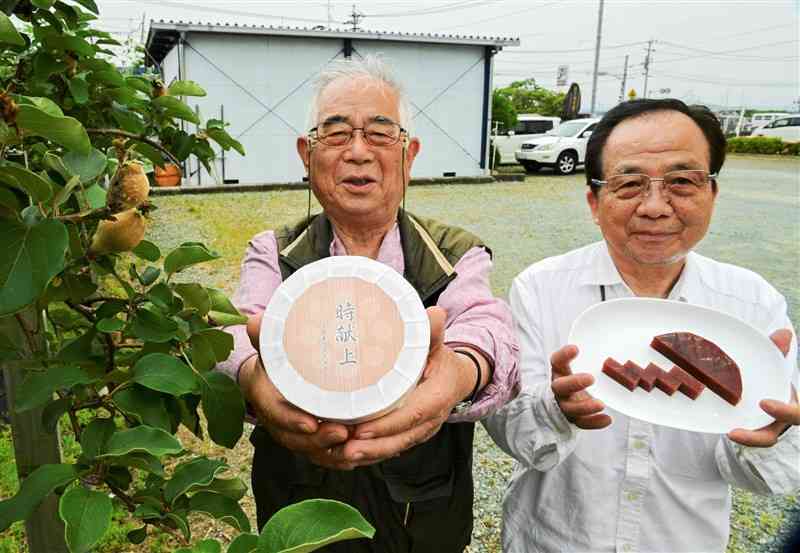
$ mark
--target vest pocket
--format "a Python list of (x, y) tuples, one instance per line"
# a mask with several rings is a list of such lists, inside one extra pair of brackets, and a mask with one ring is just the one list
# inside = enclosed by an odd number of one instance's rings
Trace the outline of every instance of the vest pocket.
[(453, 494), (455, 475), (455, 453), (450, 432), (441, 430), (435, 437), (410, 449), (399, 456), (380, 463), (376, 468), (379, 476), (385, 483), (392, 499), (399, 503), (414, 503), (449, 497)]

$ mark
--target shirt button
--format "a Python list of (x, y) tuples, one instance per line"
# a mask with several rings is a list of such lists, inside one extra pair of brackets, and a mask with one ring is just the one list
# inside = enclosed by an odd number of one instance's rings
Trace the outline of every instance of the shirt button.
[(635, 501), (639, 498), (639, 494), (636, 492), (629, 492), (626, 494), (626, 498), (630, 501)]
[(627, 543), (622, 546), (623, 551), (628, 552), (632, 551), (633, 547), (629, 544)]
[(634, 447), (637, 449), (642, 449), (648, 446), (647, 445), (644, 441), (643, 441), (638, 439), (634, 441)]

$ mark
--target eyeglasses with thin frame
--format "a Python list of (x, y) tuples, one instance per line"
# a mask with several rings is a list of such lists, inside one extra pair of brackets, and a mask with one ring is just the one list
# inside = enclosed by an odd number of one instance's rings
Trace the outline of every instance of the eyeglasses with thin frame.
[(710, 174), (707, 170), (693, 169), (691, 170), (679, 170), (667, 172), (661, 177), (650, 177), (649, 175), (632, 173), (628, 174), (618, 174), (610, 176), (607, 180), (592, 179), (591, 184), (598, 186), (605, 186), (608, 191), (618, 199), (624, 200), (641, 199), (645, 197), (651, 192), (653, 181), (661, 182), (660, 189), (662, 194), (669, 198), (690, 198), (698, 194), (712, 181), (717, 178), (717, 174)]
[(326, 122), (311, 129), (308, 134), (311, 139), (318, 141), (327, 146), (336, 147), (348, 146), (352, 141), (356, 131), (361, 131), (364, 139), (369, 145), (376, 147), (389, 147), (399, 142), (401, 138), (407, 134), (406, 130), (397, 123), (390, 120), (374, 120), (361, 127), (356, 128), (344, 121)]

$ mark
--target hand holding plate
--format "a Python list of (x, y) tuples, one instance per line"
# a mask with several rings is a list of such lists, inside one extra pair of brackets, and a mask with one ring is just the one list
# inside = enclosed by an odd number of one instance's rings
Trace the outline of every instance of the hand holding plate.
[(611, 424), (611, 417), (600, 412), (604, 409), (604, 404), (600, 401), (593, 398), (585, 389), (594, 383), (594, 376), (584, 373), (572, 374), (570, 363), (578, 354), (578, 348), (573, 345), (567, 345), (553, 353), (551, 357), (551, 386), (556, 399), (562, 412), (570, 422), (583, 429), (601, 429)]

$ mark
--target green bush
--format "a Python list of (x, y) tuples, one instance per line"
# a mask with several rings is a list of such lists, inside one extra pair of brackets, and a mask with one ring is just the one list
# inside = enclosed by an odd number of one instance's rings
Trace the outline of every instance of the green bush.
[(743, 153), (800, 156), (800, 143), (783, 142), (780, 138), (774, 137), (740, 137), (728, 139), (727, 150), (730, 153)]

